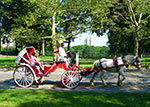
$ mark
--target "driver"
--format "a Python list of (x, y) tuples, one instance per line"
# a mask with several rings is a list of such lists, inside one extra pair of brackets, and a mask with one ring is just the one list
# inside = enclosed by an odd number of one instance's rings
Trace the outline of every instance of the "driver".
[(60, 57), (58, 59), (60, 62), (61, 60), (66, 62), (67, 69), (69, 64), (70, 63), (69, 58), (66, 52), (65, 51), (64, 47), (64, 43), (61, 43), (61, 47), (59, 47), (59, 53), (58, 53)]

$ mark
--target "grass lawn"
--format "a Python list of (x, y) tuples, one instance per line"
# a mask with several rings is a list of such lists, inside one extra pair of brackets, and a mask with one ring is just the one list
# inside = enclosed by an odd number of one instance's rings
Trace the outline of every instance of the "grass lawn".
[(146, 60), (150, 59), (150, 57), (144, 57), (141, 59), (148, 59)]
[[(16, 58), (15, 57), (11, 57), (7, 56), (9, 57), (4, 57), (0, 58), (0, 68), (3, 68), (16, 67), (15, 60)], [(52, 60), (53, 58), (53, 56), (39, 56), (40, 60), (41, 58), (41, 63), (42, 61), (44, 65), (49, 65), (50, 61), (48, 61), (46, 60), (45, 62), (45, 59)], [(150, 58), (150, 57), (144, 57), (146, 58), (142, 58), (141, 61), (142, 66), (149, 65), (150, 65), (150, 60), (149, 62)], [(92, 66), (93, 62), (80, 62), (80, 66), (82, 66), (79, 68), (85, 68), (91, 66)], [(80, 58), (80, 61), (95, 61), (96, 59), (95, 58), (91, 59), (93, 58)], [(85, 65), (87, 66), (84, 66)]]
[(0, 63), (11, 63), (15, 62), (16, 58), (15, 57), (11, 57), (7, 56), (9, 57), (4, 57), (0, 58)]
[(33, 90), (15, 89), (1, 89), (0, 92), (0, 107), (135, 107), (149, 107), (150, 105), (150, 93), (105, 93), (87, 92), (61, 92), (55, 91), (37, 90)]
[(47, 59), (52, 60), (53, 58), (53, 56), (39, 56), (40, 59)]

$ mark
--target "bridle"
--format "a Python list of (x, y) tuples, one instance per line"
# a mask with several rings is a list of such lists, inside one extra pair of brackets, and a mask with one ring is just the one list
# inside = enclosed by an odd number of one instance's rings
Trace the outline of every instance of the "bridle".
[(141, 66), (140, 61), (138, 57), (136, 57), (134, 63), (135, 66), (139, 69), (141, 69), (139, 67)]

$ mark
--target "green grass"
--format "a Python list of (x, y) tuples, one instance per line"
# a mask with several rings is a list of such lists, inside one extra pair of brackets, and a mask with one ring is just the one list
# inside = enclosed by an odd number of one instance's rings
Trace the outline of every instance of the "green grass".
[(141, 62), (141, 64), (149, 64), (150, 66), (150, 62)]
[(141, 59), (148, 59), (146, 60), (150, 59), (150, 57), (144, 57)]
[(1, 58), (0, 59), (0, 63), (8, 63), (15, 62), (16, 58), (14, 57), (3, 57)]
[(14, 57), (4, 57), (0, 58), (0, 68), (5, 68), (16, 67), (15, 60), (17, 59)]
[(53, 56), (39, 56), (40, 59), (47, 59), (52, 60), (53, 58)]
[(81, 65), (92, 65), (94, 63), (92, 62), (80, 62)]
[(87, 92), (62, 92), (54, 91), (36, 90), (32, 90), (14, 89), (4, 89), (0, 90), (0, 107), (140, 107), (144, 106), (145, 107), (149, 107), (150, 105), (150, 93), (105, 93)]
[(98, 58), (79, 58), (80, 61), (94, 61), (100, 59)]

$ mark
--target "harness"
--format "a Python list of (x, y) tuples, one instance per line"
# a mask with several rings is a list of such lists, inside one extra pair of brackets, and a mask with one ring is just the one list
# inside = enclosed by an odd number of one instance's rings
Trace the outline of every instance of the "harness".
[(113, 58), (113, 62), (116, 67), (118, 64), (118, 59), (117, 58)]
[(119, 66), (124, 66), (128, 67), (127, 60), (126, 62), (124, 55), (122, 58), (123, 64), (119, 65), (118, 60), (119, 59), (115, 58), (112, 59), (113, 61), (114, 66), (110, 67), (104, 68), (102, 64), (104, 62), (100, 60), (102, 59), (99, 59), (99, 63), (96, 63), (96, 67), (99, 68), (95, 71), (102, 70), (104, 70), (112, 68), (116, 68), (116, 72), (120, 71), (119, 70)]
[(120, 71), (118, 70), (119, 66), (118, 63), (118, 59), (117, 58), (113, 58), (113, 62), (116, 68), (116, 72)]
[(99, 68), (103, 69), (105, 67), (102, 66), (102, 62), (100, 58), (99, 60), (99, 64), (98, 62), (96, 66)]

